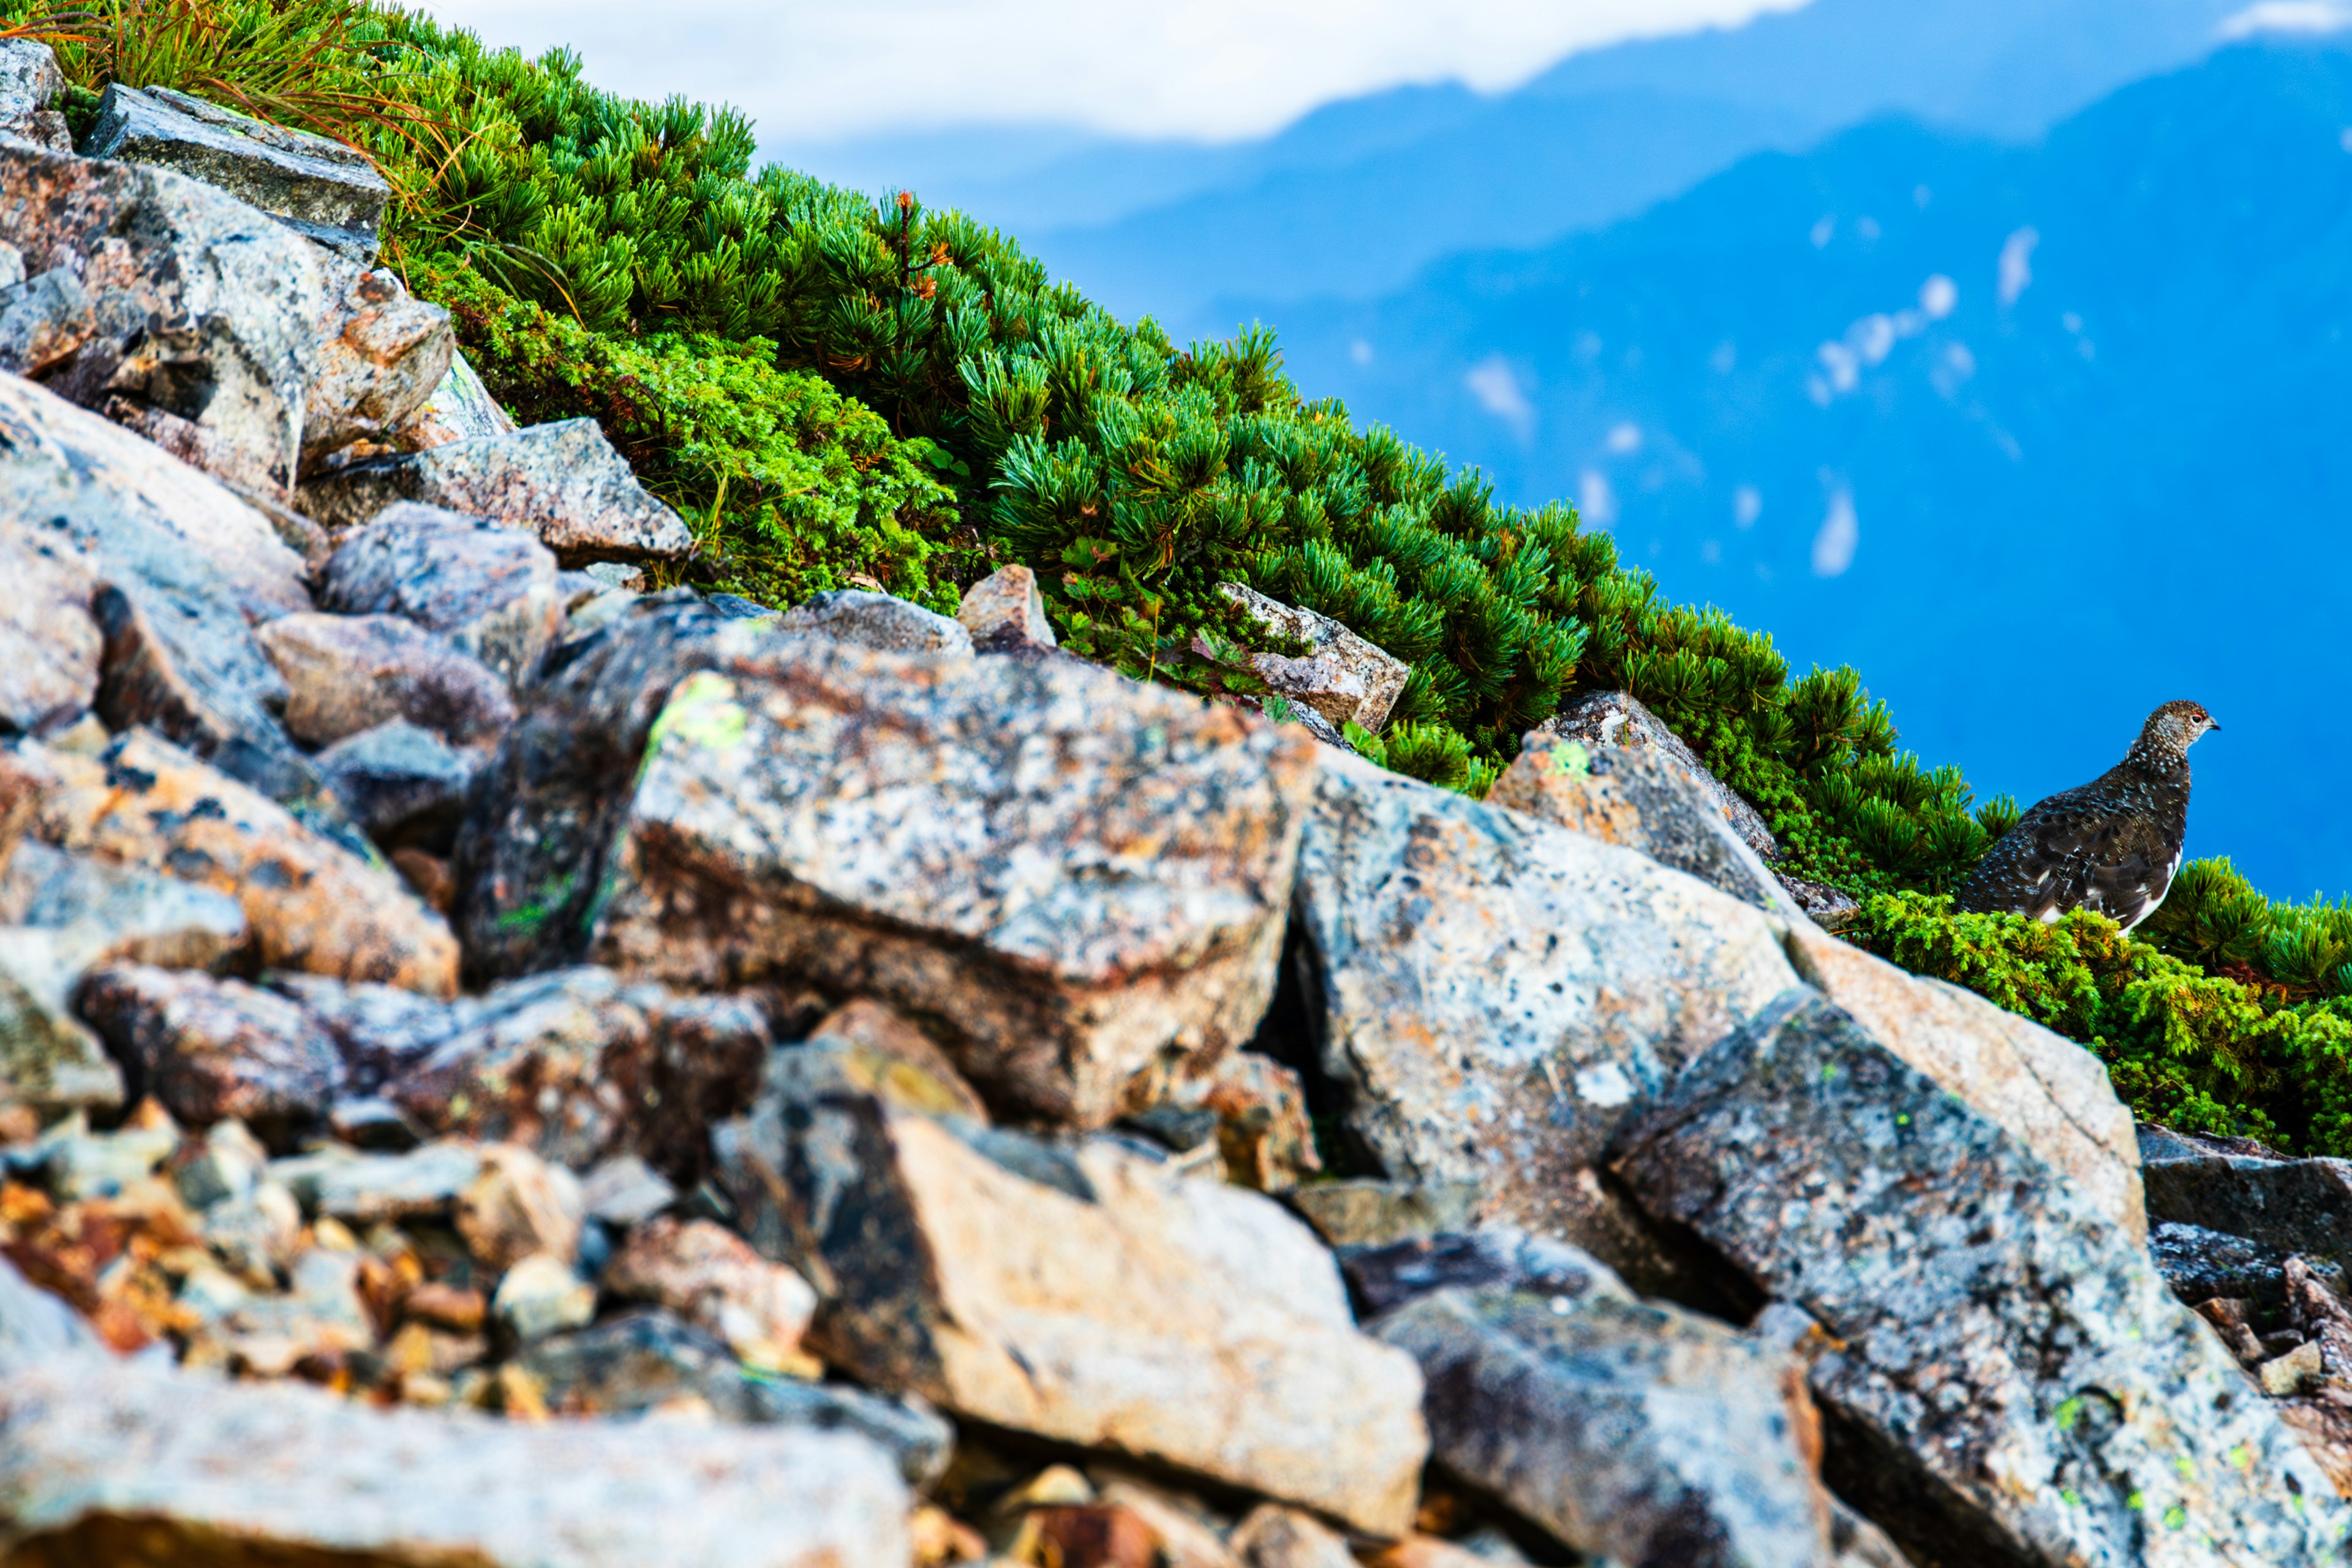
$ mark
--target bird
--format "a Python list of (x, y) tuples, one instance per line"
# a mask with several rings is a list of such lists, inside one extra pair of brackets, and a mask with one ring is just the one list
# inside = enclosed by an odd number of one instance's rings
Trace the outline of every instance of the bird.
[(1957, 907), (1966, 911), (2018, 913), (2048, 923), (2076, 909), (2097, 910), (2129, 931), (2160, 905), (2180, 864), (2191, 781), (2186, 752), (2205, 732), (2221, 729), (2204, 707), (2193, 701), (2174, 700), (2154, 710), (2124, 760), (2091, 783), (2042, 799), (1986, 854), (1958, 895)]

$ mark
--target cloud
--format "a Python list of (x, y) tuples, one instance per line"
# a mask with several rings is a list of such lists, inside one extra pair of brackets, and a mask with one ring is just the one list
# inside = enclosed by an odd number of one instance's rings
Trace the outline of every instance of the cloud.
[(2012, 232), (2005, 240), (1998, 260), (1998, 299), (2003, 307), (2013, 305), (2032, 281), (2031, 258), (2040, 240), (2039, 231), (2029, 226)]
[(1523, 443), (1532, 437), (1536, 412), (1512, 367), (1500, 353), (1490, 355), (1465, 374), (1463, 384), (1485, 410), (1507, 423)]
[(1850, 568), (1858, 546), (1858, 520), (1851, 490), (1842, 485), (1832, 491), (1826, 515), (1813, 541), (1811, 554), (1811, 565), (1815, 575), (1830, 579), (1841, 575)]
[(2261, 0), (2222, 21), (2218, 35), (2225, 40), (2238, 40), (2262, 33), (2322, 35), (2352, 27), (2352, 0)]
[(657, 100), (674, 93), (731, 102), (751, 113), (768, 146), (976, 124), (1057, 124), (1131, 136), (1223, 140), (1267, 133), (1322, 102), (1405, 82), (1462, 81), (1485, 91), (1511, 89), (1571, 51), (1624, 39), (1738, 23), (1761, 11), (1794, 9), (1805, 0), (674, 0), (651, 16), (637, 0), (426, 0), (435, 16), (533, 54), (562, 45), (580, 51), (591, 80), (615, 91)]

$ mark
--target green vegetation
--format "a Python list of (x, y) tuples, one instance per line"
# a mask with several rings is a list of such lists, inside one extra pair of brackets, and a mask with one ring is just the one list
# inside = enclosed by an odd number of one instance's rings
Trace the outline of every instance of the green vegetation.
[(877, 201), (777, 168), (754, 170), (752, 128), (731, 110), (622, 100), (586, 85), (568, 53), (530, 60), (369, 0), (106, 0), (26, 27), (57, 37), (83, 117), (107, 81), (173, 86), (364, 146), (395, 186), (385, 255), (420, 296), (447, 304), (485, 381), (525, 421), (590, 416), (695, 528), (700, 550), (673, 578), (780, 604), (862, 580), (940, 608), (1001, 563), (1034, 566), (1065, 646), (1133, 673), (1207, 692), (1262, 696), (1245, 650), (1283, 646), (1232, 612), (1215, 590), (1233, 580), (1332, 616), (1412, 664), (1412, 679), (1385, 732), (1350, 738), (1384, 766), (1478, 795), (1517, 752), (1518, 737), (1578, 690), (1624, 687), (1650, 704), (1771, 822), (1787, 870), (1865, 895), (1861, 940), (1916, 971), (1947, 976), (2096, 1048), (2140, 1114), (2352, 1153), (2352, 910), (2272, 905), (2219, 861), (2191, 867), (2142, 942), (2083, 913), (2052, 926), (1950, 912), (1947, 897), (2018, 811), (2006, 798), (1978, 806), (1956, 768), (1924, 769), (1850, 668), (1793, 676), (1770, 641), (1712, 610), (1669, 605), (1567, 506), (1498, 507), (1486, 483), (1293, 386), (1268, 331), (1177, 346), (1150, 320), (1122, 324), (1047, 274), (1007, 237), (899, 193)]

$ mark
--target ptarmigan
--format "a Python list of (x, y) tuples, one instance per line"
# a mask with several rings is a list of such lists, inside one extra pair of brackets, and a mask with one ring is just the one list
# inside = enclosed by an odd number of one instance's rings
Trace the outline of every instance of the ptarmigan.
[(2186, 752), (2207, 731), (2220, 729), (2204, 708), (2193, 701), (2175, 700), (2152, 712), (2125, 760), (2092, 783), (2046, 798), (2032, 807), (1987, 854), (1957, 898), (1962, 910), (2022, 913), (2047, 923), (2079, 907), (2099, 910), (2129, 931), (2162, 902), (2180, 862), (2191, 781)]

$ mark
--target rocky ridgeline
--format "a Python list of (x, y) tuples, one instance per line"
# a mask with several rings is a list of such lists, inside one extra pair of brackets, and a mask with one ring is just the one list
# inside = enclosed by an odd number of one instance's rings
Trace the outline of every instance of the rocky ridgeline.
[(974, 585), (954, 621), (873, 592), (828, 593), (780, 616), (732, 599), (635, 592), (635, 566), (692, 544), (588, 423), (515, 430), (456, 354), (446, 318), (373, 265), (382, 183), (341, 149), (165, 92), (110, 92), (83, 153), (66, 147), (45, 52), (0, 49), (0, 1549), (26, 1564), (186, 1560), (883, 1568), (1477, 1568), (1520, 1563), (1860, 1568), (2338, 1562), (2352, 1438), (2351, 1167), (2134, 1129), (2093, 1057), (2043, 1029), (1839, 942), (1829, 893), (1777, 879), (1766, 826), (1630, 697), (1592, 693), (1537, 732), (1484, 804), (1377, 770), (1338, 741), (1384, 721), (1403, 667), (1320, 616), (1233, 590), (1295, 653), (1255, 658), (1294, 725), (1135, 682), (1058, 651), (1024, 569)]

